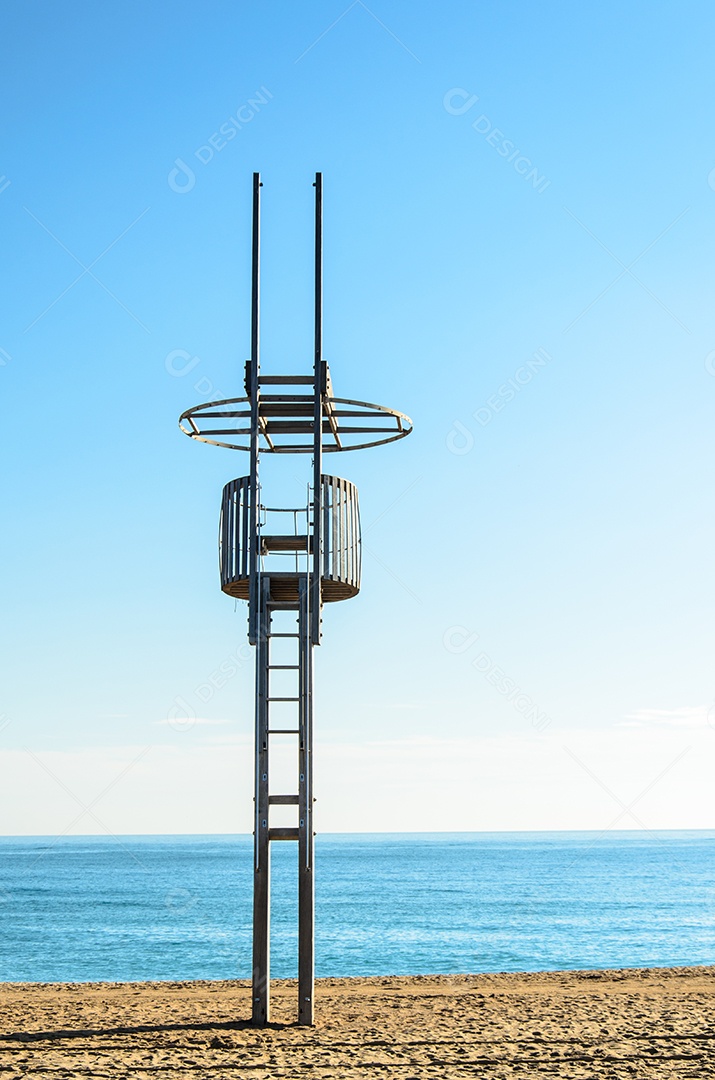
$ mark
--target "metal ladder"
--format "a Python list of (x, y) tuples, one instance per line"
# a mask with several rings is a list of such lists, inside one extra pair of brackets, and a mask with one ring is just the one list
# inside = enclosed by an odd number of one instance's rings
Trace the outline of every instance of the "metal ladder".
[[(298, 603), (271, 600), (270, 575), (261, 575), (259, 582), (256, 670), (256, 755), (254, 856), (253, 1023), (262, 1025), (270, 1022), (270, 844), (275, 841), (296, 841), (298, 845), (298, 958), (299, 1024), (313, 1024), (314, 1014), (314, 853), (312, 732), (313, 710), (313, 649), (310, 614), (310, 574), (301, 576)], [(270, 783), (271, 735), (291, 735), (297, 738), (297, 778), (293, 792), (282, 794), (272, 792)], [(272, 827), (270, 819), (271, 806), (298, 806), (298, 827)], [(271, 641), (276, 638), (292, 640), (295, 644), (294, 663), (271, 663)], [(275, 694), (270, 673), (290, 670), (297, 674), (296, 694)], [(273, 727), (271, 717), (273, 704), (294, 704), (295, 725)], [(296, 612), (296, 632), (273, 631), (273, 616), (278, 611)]]

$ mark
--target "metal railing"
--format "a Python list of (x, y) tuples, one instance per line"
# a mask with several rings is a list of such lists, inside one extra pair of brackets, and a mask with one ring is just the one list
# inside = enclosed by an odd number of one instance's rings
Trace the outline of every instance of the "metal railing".
[(323, 474), (322, 478), (323, 492), (323, 543), (322, 580), (344, 583), (358, 591), (360, 586), (361, 566), (361, 541), (358, 496), (356, 485), (344, 479)]
[[(358, 494), (356, 486), (346, 479), (322, 474), (322, 553), (320, 564), (322, 581), (329, 584), (325, 600), (346, 598), (359, 592), (361, 569), (361, 548)], [(250, 515), (249, 508), (250, 477), (241, 477), (227, 483), (223, 490), (219, 532), (219, 564), (222, 590), (241, 596), (244, 590), (236, 587), (249, 578)], [(285, 578), (308, 572), (312, 550), (311, 505), (303, 508), (279, 511), (293, 517), (294, 533), (276, 533), (267, 529), (266, 516), (279, 512), (262, 506), (257, 549), (261, 554), (261, 571)], [(279, 556), (289, 556), (294, 565), (290, 570)], [(301, 526), (305, 521), (305, 533), (299, 533), (299, 519)], [(273, 560), (271, 570), (266, 564), (267, 559)]]

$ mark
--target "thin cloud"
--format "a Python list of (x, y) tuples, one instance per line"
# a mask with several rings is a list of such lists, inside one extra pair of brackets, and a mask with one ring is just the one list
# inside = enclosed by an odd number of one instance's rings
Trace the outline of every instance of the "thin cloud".
[[(187, 717), (185, 723), (185, 727), (226, 725), (232, 722), (228, 719), (220, 719), (196, 717)], [(168, 717), (153, 721), (154, 724), (161, 726), (177, 727), (179, 723), (176, 718), (170, 718)]]
[(708, 706), (684, 706), (674, 709), (640, 709), (626, 715), (616, 726), (628, 728), (650, 728), (693, 729), (705, 727), (707, 723)]

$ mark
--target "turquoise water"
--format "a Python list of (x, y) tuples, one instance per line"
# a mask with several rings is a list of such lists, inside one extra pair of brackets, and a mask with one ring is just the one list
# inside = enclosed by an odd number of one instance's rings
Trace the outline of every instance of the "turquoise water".
[[(323, 835), (317, 838), (316, 909), (316, 974), (344, 976), (715, 964), (715, 831), (659, 833), (499, 833)], [(248, 836), (0, 838), (0, 980), (48, 981), (250, 978), (252, 841)], [(296, 853), (292, 844), (277, 844), (273, 855), (272, 974), (277, 977), (295, 976), (297, 965), (295, 914)]]

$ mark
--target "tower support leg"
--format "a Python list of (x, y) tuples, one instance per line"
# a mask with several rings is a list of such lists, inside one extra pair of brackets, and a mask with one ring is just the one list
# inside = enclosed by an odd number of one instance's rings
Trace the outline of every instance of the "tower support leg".
[(268, 725), (269, 705), (269, 661), (270, 611), (268, 604), (270, 593), (270, 578), (260, 578), (259, 583), (259, 602), (256, 665), (255, 768), (254, 877), (252, 1010), (252, 1022), (256, 1025), (266, 1025), (270, 1019), (270, 862), (269, 839), (269, 749)]
[(299, 1002), (298, 1019), (300, 1024), (310, 1025), (314, 1023), (314, 853), (313, 806), (313, 758), (312, 749), (313, 729), (313, 651), (310, 612), (310, 588), (307, 577), (301, 590), (299, 618), (299, 644), (300, 648), (299, 669), (299, 753), (298, 758), (299, 780), (299, 867), (298, 871), (299, 971)]

